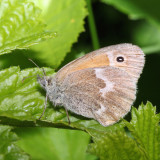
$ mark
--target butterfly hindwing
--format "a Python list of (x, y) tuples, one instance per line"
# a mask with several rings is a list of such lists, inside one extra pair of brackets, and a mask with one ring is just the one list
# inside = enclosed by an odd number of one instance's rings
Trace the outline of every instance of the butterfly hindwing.
[(62, 104), (68, 109), (86, 117), (93, 118), (100, 122), (102, 125), (106, 126), (116, 122), (122, 117), (129, 112), (132, 104), (135, 99), (136, 89), (136, 83), (133, 81), (131, 76), (122, 70), (117, 68), (111, 67), (102, 67), (100, 68), (90, 68), (81, 70), (73, 73), (66, 77), (62, 84), (62, 88), (65, 88), (63, 92), (63, 100)]

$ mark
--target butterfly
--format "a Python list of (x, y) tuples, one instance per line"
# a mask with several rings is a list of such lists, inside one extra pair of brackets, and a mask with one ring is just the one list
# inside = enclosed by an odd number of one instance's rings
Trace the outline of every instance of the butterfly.
[(54, 105), (55, 106), (64, 106), (65, 109), (82, 116), (94, 119), (98, 121), (101, 125), (106, 126), (111, 125), (119, 121), (123, 117), (130, 111), (132, 105), (136, 98), (137, 83), (144, 66), (145, 60), (143, 51), (139, 47), (135, 45), (125, 43), (125, 44), (114, 45), (102, 48), (89, 53), (69, 63), (62, 68), (53, 76), (48, 76), (38, 77), (38, 81), (40, 84), (46, 91), (47, 96)]

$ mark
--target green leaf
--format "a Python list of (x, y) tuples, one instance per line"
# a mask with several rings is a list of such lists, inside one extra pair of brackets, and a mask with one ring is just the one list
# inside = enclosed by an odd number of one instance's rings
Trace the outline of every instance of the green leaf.
[(63, 159), (70, 160), (91, 160), (95, 159), (95, 157), (91, 155), (86, 153), (87, 146), (90, 140), (90, 136), (86, 133), (81, 131), (69, 130), (50, 128), (19, 128), (15, 130), (18, 135), (21, 139), (22, 140), (18, 141), (18, 146), (20, 146), (25, 151), (31, 155), (33, 160), (35, 159), (42, 160), (54, 160), (52, 159), (59, 160), (65, 160)]
[(55, 36), (54, 33), (48, 32), (44, 30), (46, 26), (45, 25), (41, 20), (40, 16), (41, 12), (41, 10), (32, 3), (25, 0), (20, 0), (22, 1), (16, 0), (8, 1), (4, 0), (1, 0), (0, 3), (0, 54), (3, 54), (11, 52), (13, 50), (26, 48), (32, 45), (36, 44), (44, 39), (47, 39)]
[[(42, 74), (42, 71), (36, 68), (23, 70), (24, 71), (20, 71), (19, 67), (11, 67), (0, 72), (0, 115), (3, 116), (18, 118), (18, 116), (21, 120), (25, 119), (29, 120), (33, 120), (36, 116), (38, 118), (42, 112), (44, 105), (44, 101), (45, 97), (38, 90), (38, 84), (36, 81), (36, 75), (41, 74)], [(53, 72), (53, 70), (49, 69), (44, 69), (46, 70), (48, 74)], [(25, 79), (26, 77), (30, 77), (28, 78), (23, 81), (24, 77)]]
[(84, 32), (84, 19), (87, 13), (86, 9), (85, 8), (85, 0), (68, 0), (66, 1), (62, 0), (42, 1), (43, 0), (39, 1), (39, 6), (43, 11), (43, 17), (45, 20), (47, 24), (49, 30), (58, 32), (57, 33), (57, 37), (55, 39), (49, 40), (33, 47), (31, 48), (37, 53), (31, 54), (35, 57), (42, 60), (50, 66), (58, 67), (63, 60), (66, 55), (70, 50), (73, 43), (76, 42), (79, 35), (83, 30)]
[(103, 2), (112, 5), (121, 11), (127, 14), (132, 18), (137, 19), (145, 19), (149, 21), (151, 23), (155, 25), (160, 29), (160, 23), (159, 19), (160, 19), (159, 9), (160, 1), (158, 0), (147, 1), (145, 0), (113, 0), (100, 0)]
[(154, 106), (149, 102), (145, 105), (141, 104), (138, 109), (138, 110), (135, 108), (132, 109), (132, 117), (131, 124), (132, 124), (134, 129), (130, 129), (133, 135), (136, 133), (137, 134), (136, 139), (141, 141), (141, 143), (146, 151), (148, 155), (150, 160), (159, 160), (160, 158), (160, 129), (159, 124), (160, 118), (158, 114), (156, 114), (156, 107), (152, 107)]
[(112, 130), (109, 132), (100, 134), (97, 136), (93, 138), (94, 143), (89, 145), (88, 152), (89, 152), (98, 156), (102, 160), (138, 160), (143, 160), (147, 159), (144, 152), (142, 148), (138, 146), (138, 144), (131, 138), (127, 135), (123, 129), (119, 129), (121, 130), (112, 131)]
[(7, 126), (0, 126), (0, 159), (3, 160), (28, 160), (30, 159), (28, 155), (21, 149), (15, 144), (18, 139), (17, 135), (15, 133), (11, 132), (11, 127)]

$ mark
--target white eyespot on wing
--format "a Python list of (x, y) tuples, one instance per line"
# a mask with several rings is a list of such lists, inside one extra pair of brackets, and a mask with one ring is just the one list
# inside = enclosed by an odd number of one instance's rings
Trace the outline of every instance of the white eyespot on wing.
[(102, 93), (102, 96), (105, 97), (105, 94), (111, 91), (114, 91), (114, 83), (110, 81), (109, 80), (105, 75), (104, 77), (103, 71), (104, 73), (104, 69), (102, 68), (96, 68), (95, 71), (96, 77), (104, 81), (105, 85), (106, 85), (105, 88), (100, 89), (100, 93)]

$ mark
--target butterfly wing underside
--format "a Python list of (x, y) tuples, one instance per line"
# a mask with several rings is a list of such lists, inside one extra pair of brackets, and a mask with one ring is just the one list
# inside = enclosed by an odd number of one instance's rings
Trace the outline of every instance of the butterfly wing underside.
[(72, 73), (64, 79), (62, 86), (63, 90), (63, 98), (62, 102), (65, 107), (73, 112), (84, 116), (89, 118), (93, 118), (100, 122), (103, 126), (107, 126), (112, 124), (118, 121), (118, 120), (129, 112), (132, 104), (135, 99), (136, 89), (136, 83), (130, 75), (126, 72), (118, 68), (107, 66), (109, 67), (89, 68), (85, 69)]

